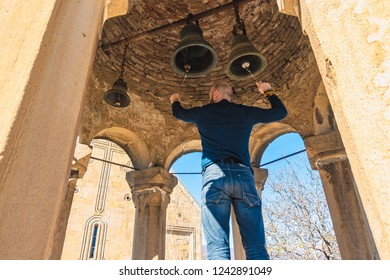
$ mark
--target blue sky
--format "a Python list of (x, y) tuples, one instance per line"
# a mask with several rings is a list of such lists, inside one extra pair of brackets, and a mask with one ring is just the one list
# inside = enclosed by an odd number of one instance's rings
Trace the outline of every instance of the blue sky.
[[(274, 140), (267, 148), (261, 160), (260, 164), (264, 164), (279, 158), (296, 152), (305, 149), (305, 147), (302, 138), (296, 133), (289, 133), (281, 136)], [(192, 153), (184, 155), (173, 164), (171, 172), (175, 173), (196, 172), (200, 173), (201, 169), (200, 165), (201, 159), (201, 153)], [(176, 174), (176, 175), (189, 191), (197, 202), (200, 204), (201, 190), (201, 174), (192, 174), (188, 175)], [(264, 166), (270, 173), (274, 169), (279, 167), (286, 160), (283, 160)], [(306, 153), (303, 153), (287, 158), (292, 161), (297, 158), (297, 162), (302, 162), (302, 156)]]

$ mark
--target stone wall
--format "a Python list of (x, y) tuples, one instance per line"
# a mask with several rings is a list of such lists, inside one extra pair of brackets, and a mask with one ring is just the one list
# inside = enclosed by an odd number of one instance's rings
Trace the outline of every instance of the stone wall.
[[(97, 159), (113, 162), (123, 165), (131, 166), (131, 161), (125, 152), (114, 143), (106, 140), (94, 140), (91, 144), (93, 148), (91, 157), (86, 174), (77, 182), (63, 250), (62, 259), (105, 259), (110, 260), (131, 259), (132, 255), (135, 208), (131, 198), (131, 191), (125, 179), (126, 173), (132, 169), (108, 163)], [(166, 259), (201, 259), (201, 251), (200, 208), (183, 185), (179, 183), (175, 188), (171, 196), (171, 201), (167, 211), (167, 232)], [(95, 247), (91, 247), (95, 241)]]
[(166, 248), (166, 259), (191, 260), (202, 259), (201, 220), (200, 207), (184, 186), (179, 182), (171, 195), (171, 202), (168, 206), (167, 213), (167, 225)]

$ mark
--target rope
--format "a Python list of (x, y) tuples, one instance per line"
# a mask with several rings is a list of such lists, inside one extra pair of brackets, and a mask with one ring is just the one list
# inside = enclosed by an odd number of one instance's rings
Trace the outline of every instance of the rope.
[[(298, 154), (306, 151), (306, 149), (304, 149), (299, 151), (298, 151), (288, 155), (282, 157), (263, 164), (259, 165), (259, 167), (262, 167), (270, 164), (287, 158)], [(123, 167), (128, 168), (135, 170), (140, 170), (140, 169), (126, 165), (121, 164), (109, 161), (91, 156), (90, 158), (93, 159), (101, 161), (106, 163), (115, 165)], [(194, 175), (203, 174), (200, 172), (175, 172), (170, 174), (185, 175)]]

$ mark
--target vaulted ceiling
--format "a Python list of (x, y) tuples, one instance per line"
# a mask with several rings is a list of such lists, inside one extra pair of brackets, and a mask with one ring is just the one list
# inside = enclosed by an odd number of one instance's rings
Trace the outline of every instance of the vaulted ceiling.
[[(80, 135), (82, 142), (88, 143), (99, 131), (111, 127), (122, 127), (134, 132), (153, 149), (157, 151), (161, 145), (173, 146), (187, 139), (196, 138), (196, 130), (190, 125), (179, 122), (172, 117), (169, 96), (174, 93), (181, 93), (184, 106), (188, 107), (201, 105), (207, 103), (209, 89), (216, 80), (224, 80), (230, 82), (235, 89), (234, 102), (263, 107), (267, 106), (257, 92), (254, 79), (250, 76), (242, 80), (232, 80), (226, 74), (226, 67), (231, 49), (233, 25), (237, 22), (232, 4), (229, 8), (199, 19), (198, 23), (202, 30), (205, 40), (209, 42), (215, 50), (219, 58), (218, 65), (205, 77), (186, 78), (173, 71), (170, 62), (173, 51), (180, 41), (179, 33), (183, 26), (174, 23), (187, 18), (189, 14), (197, 15), (233, 2), (229, 0), (130, 0), (129, 10), (126, 15), (108, 19), (104, 24), (100, 44), (97, 50), (91, 79), (83, 112)], [(283, 121), (303, 135), (312, 134), (313, 105), (315, 96), (321, 80), (308, 37), (303, 34), (298, 18), (279, 13), (276, 0), (252, 0), (239, 4), (239, 15), (245, 24), (247, 35), (251, 42), (266, 59), (269, 65), (255, 79), (270, 82), (274, 88), (281, 90), (280, 96), (289, 110), (289, 116)], [(125, 63), (124, 79), (128, 84), (131, 101), (130, 106), (123, 108), (113, 108), (103, 101), (104, 92), (108, 90), (119, 76), (125, 45), (117, 42), (130, 37)], [(163, 26), (169, 26), (160, 31), (148, 32)]]

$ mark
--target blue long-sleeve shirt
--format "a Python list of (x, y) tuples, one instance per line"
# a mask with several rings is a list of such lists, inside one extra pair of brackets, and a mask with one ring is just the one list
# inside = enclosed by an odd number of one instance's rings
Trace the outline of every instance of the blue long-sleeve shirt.
[(201, 162), (202, 168), (217, 160), (230, 157), (235, 157), (241, 160), (243, 164), (250, 167), (249, 140), (253, 126), (258, 123), (268, 123), (283, 119), (287, 114), (286, 108), (277, 96), (275, 95), (269, 97), (271, 109), (264, 109), (256, 107), (236, 104), (224, 99), (218, 103), (208, 104), (201, 107), (196, 107), (189, 109), (183, 108), (179, 102), (174, 102), (172, 105), (173, 116), (183, 121), (188, 122), (195, 123), (200, 134), (202, 146), (202, 160)]

